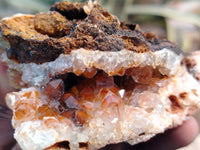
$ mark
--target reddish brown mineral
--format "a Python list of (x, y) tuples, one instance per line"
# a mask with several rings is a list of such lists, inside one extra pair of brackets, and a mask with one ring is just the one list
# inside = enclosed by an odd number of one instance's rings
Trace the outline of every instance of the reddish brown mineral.
[(55, 101), (60, 99), (64, 93), (64, 84), (62, 80), (60, 79), (56, 80), (54, 80), (48, 83), (44, 89), (42, 89), (43, 93), (43, 94), (47, 96), (49, 101), (51, 101), (55, 100)]
[(66, 54), (70, 53), (70, 51), (81, 48), (89, 50), (112, 51), (118, 51), (125, 49), (140, 53), (158, 50), (165, 48), (169, 48), (179, 52), (179, 48), (166, 40), (162, 40), (158, 38), (152, 33), (143, 33), (136, 24), (127, 24), (119, 21), (116, 17), (112, 15), (99, 4), (97, 3), (91, 8), (86, 8), (87, 3), (81, 3), (59, 2), (52, 6), (50, 13), (41, 13), (36, 15), (24, 16), (17, 16), (11, 20), (4, 20), (0, 22), (0, 29), (3, 36), (10, 42), (10, 47), (7, 51), (7, 56), (11, 59), (21, 63), (30, 63), (28, 62), (42, 63), (55, 60), (61, 53)]
[(77, 99), (73, 94), (69, 93), (65, 93), (67, 94), (64, 94), (61, 100), (63, 105), (66, 109), (79, 109), (78, 97)]

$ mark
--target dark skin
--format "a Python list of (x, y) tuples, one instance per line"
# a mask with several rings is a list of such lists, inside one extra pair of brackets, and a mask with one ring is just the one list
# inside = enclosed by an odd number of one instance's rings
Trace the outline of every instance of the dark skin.
[[(195, 139), (199, 132), (198, 124), (196, 120), (192, 117), (187, 120), (183, 122), (183, 124), (173, 129), (171, 129), (162, 134), (160, 134), (156, 136), (150, 140), (146, 142), (138, 144), (134, 146), (130, 146), (129, 144), (125, 143), (115, 144), (109, 145), (99, 150), (150, 150), (148, 149), (155, 150), (174, 150), (188, 145)], [(11, 120), (12, 112), (7, 108), (5, 103), (3, 100), (6, 94), (12, 90), (9, 86), (8, 81), (6, 75), (6, 68), (2, 66), (0, 62), (0, 83), (4, 83), (0, 85), (0, 147), (4, 150), (9, 150), (14, 146), (15, 146), (14, 150), (20, 150), (20, 148), (16, 145), (16, 141), (13, 138), (13, 133), (14, 131), (11, 124)]]

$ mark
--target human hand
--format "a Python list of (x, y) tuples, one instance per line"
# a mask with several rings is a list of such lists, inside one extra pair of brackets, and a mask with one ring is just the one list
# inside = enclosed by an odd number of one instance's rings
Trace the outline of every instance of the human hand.
[(0, 62), (0, 150), (10, 150), (13, 146), (15, 143), (15, 139), (14, 141), (13, 135), (14, 131), (11, 124), (12, 111), (9, 109), (7, 107), (4, 99), (5, 99), (5, 94), (14, 90), (9, 86), (8, 76), (7, 78), (6, 70), (7, 70), (6, 66), (1, 63), (1, 60)]
[(12, 91), (14, 90), (9, 86), (9, 84), (8, 77), (6, 72), (7, 68), (4, 64), (3, 66), (3, 64), (0, 60), (0, 105), (6, 107), (5, 100), (4, 100), (6, 93), (8, 93)]

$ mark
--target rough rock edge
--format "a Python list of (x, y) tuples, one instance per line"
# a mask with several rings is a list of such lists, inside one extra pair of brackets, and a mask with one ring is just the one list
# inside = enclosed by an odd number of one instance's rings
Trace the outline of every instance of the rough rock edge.
[(6, 53), (2, 54), (2, 60), (8, 64), (9, 69), (14, 70), (21, 74), (22, 83), (16, 83), (15, 88), (18, 85), (22, 85), (27, 84), (30, 86), (41, 86), (47, 84), (51, 78), (53, 78), (57, 75), (64, 74), (69, 72), (73, 72), (77, 75), (81, 75), (85, 70), (93, 67), (103, 70), (110, 75), (123, 75), (125, 71), (129, 68), (136, 67), (141, 67), (148, 66), (153, 68), (157, 68), (163, 75), (171, 76), (175, 74), (179, 71), (181, 61), (183, 57), (182, 55), (178, 55), (172, 51), (168, 49), (163, 49), (159, 51), (153, 51), (155, 52), (150, 51), (145, 53), (139, 53), (127, 50), (122, 50), (118, 52), (112, 52), (92, 51), (86, 50), (81, 48), (73, 51), (68, 55), (61, 54), (55, 61), (44, 63), (39, 65), (34, 63), (23, 64), (19, 64), (7, 58)]
[[(123, 27), (119, 27), (119, 29), (115, 29), (119, 32), (109, 35), (106, 33), (101, 36), (99, 34), (106, 32), (96, 27), (98, 23), (93, 23), (85, 26), (86, 22), (79, 22), (77, 27), (74, 32), (74, 36), (66, 36), (58, 38), (52, 37), (47, 34), (43, 34), (35, 30), (34, 24), (33, 24), (35, 16), (33, 15), (14, 15), (13, 17), (2, 19), (0, 22), (0, 29), (2, 33), (2, 36), (6, 38), (10, 43), (11, 47), (7, 50), (9, 58), (18, 62), (23, 63), (28, 63), (33, 62), (38, 64), (46, 62), (55, 60), (61, 53), (68, 53), (74, 49), (83, 48), (90, 50), (113, 51), (118, 51), (124, 48), (128, 50), (133, 51), (140, 53), (151, 51), (156, 51), (165, 48), (173, 49), (172, 50), (177, 53), (179, 53), (182, 51), (176, 45), (170, 42), (165, 39), (159, 39), (152, 33), (143, 33), (136, 24), (129, 24), (121, 23)], [(90, 34), (82, 33), (85, 27), (91, 27), (99, 30), (98, 33), (98, 38), (92, 38)], [(120, 22), (118, 20), (116, 17), (110, 14), (118, 22), (118, 26), (120, 26)], [(135, 29), (130, 28), (127, 26), (134, 26)], [(87, 8), (88, 7), (93, 7), (88, 4)], [(57, 31), (62, 35), (62, 32)], [(130, 40), (133, 42), (128, 42)], [(81, 25), (84, 25), (82, 28)], [(77, 37), (75, 35), (78, 34)]]

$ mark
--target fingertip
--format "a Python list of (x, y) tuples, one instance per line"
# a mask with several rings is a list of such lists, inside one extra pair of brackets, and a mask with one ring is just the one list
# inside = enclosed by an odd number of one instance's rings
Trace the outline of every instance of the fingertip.
[(187, 120), (185, 121), (184, 122), (181, 126), (179, 126), (171, 131), (171, 134), (172, 140), (176, 141), (174, 142), (175, 144), (175, 148), (179, 148), (189, 145), (191, 143), (192, 143), (199, 133), (199, 127), (197, 121), (192, 117)]

